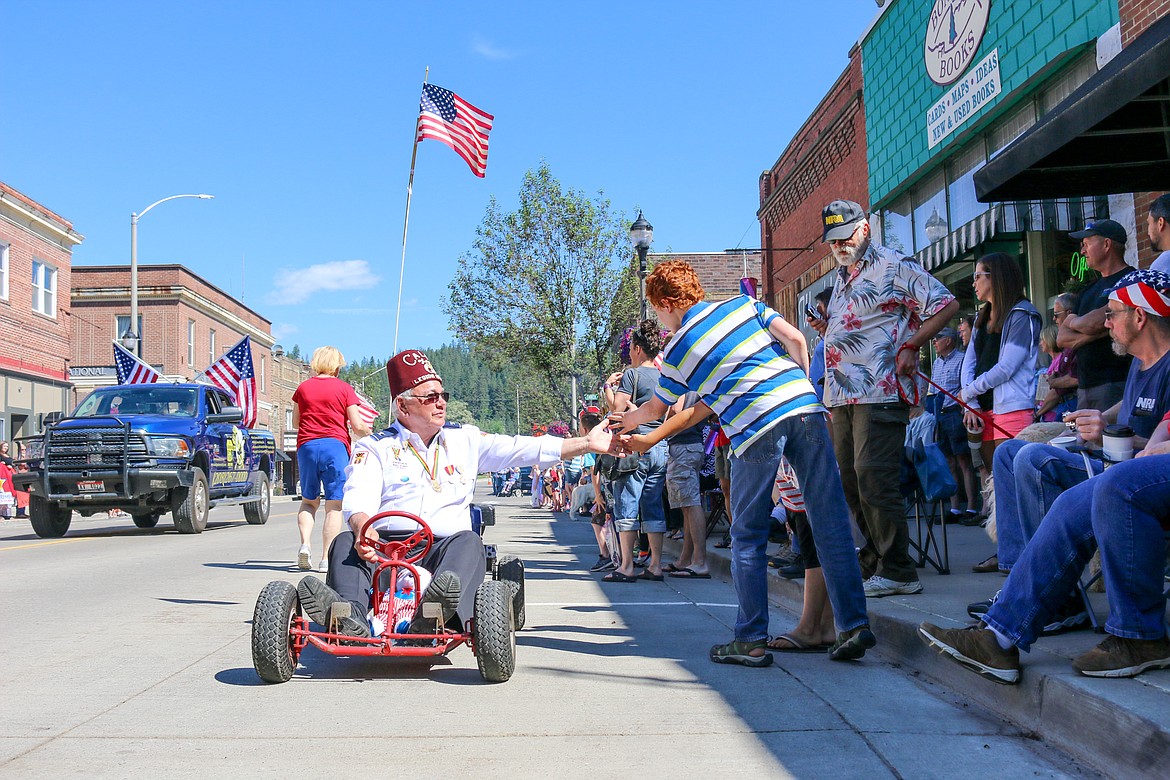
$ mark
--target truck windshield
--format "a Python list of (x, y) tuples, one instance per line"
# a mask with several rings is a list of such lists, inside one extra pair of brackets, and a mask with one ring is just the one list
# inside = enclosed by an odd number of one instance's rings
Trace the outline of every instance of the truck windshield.
[(197, 390), (193, 388), (171, 387), (152, 385), (130, 387), (124, 386), (94, 390), (74, 411), (73, 417), (83, 417), (103, 415), (127, 415), (140, 414), (194, 417), (197, 409)]

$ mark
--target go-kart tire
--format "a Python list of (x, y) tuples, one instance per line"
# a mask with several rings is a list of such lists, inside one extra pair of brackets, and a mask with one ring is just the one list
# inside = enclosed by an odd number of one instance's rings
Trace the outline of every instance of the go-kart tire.
[(34, 532), (39, 538), (59, 538), (64, 536), (70, 527), (72, 510), (35, 495), (30, 497), (29, 510), (29, 519)]
[(512, 605), (516, 632), (524, 628), (526, 616), (525, 609), (524, 562), (515, 556), (505, 556), (499, 559), (497, 566), (497, 579), (508, 584), (512, 591)]
[(258, 480), (253, 484), (252, 496), (260, 496), (259, 500), (243, 505), (245, 518), (248, 524), (255, 525), (265, 525), (269, 518), (271, 503), (271, 488), (267, 474), (261, 471), (258, 475)]
[(480, 585), (475, 594), (473, 636), (478, 667), (482, 677), (489, 682), (505, 682), (511, 677), (515, 666), (515, 635), (513, 629), (512, 602), (511, 588), (505, 583), (498, 580), (487, 580)]
[(135, 526), (141, 529), (152, 529), (157, 525), (160, 519), (161, 513), (157, 512), (152, 512), (148, 514), (136, 514), (132, 516)]
[(172, 512), (174, 525), (180, 534), (199, 534), (206, 528), (210, 499), (207, 480), (201, 468), (193, 467), (193, 482), (191, 486), (175, 488), (172, 494)]
[(295, 587), (286, 581), (273, 581), (264, 587), (257, 600), (252, 623), (252, 655), (255, 670), (262, 680), (269, 683), (283, 683), (291, 679), (297, 665), (298, 653), (293, 644), (290, 632), (293, 620), (299, 613), (299, 604)]

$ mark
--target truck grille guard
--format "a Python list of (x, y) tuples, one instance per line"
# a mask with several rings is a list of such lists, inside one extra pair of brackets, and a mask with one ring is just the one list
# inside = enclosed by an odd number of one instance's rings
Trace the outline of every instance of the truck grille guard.
[[(110, 416), (85, 417), (86, 424), (63, 427), (58, 423), (51, 426), (45, 431), (42, 474), (44, 495), (50, 496), (50, 478), (54, 476), (72, 478), (85, 472), (119, 472), (122, 489), (117, 494), (129, 498), (129, 473), (131, 466), (147, 465), (150, 459), (145, 440), (142, 436), (132, 434), (129, 422)], [(71, 422), (81, 418), (66, 418)], [(108, 495), (114, 491), (106, 491), (103, 495)]]

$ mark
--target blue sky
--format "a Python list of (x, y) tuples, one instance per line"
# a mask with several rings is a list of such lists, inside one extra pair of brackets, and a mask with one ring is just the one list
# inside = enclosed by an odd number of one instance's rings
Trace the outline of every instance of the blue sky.
[(490, 196), (511, 210), (524, 173), (545, 159), (564, 186), (605, 195), (632, 219), (640, 206), (655, 229), (654, 251), (712, 251), (759, 244), (757, 182), (848, 62), (846, 53), (878, 10), (873, 0), (755, 2), (607, 4), (297, 2), (40, 2), (3, 5), (5, 75), (0, 90), (0, 179), (65, 217), (87, 238), (73, 253), (77, 266), (129, 262), (129, 215), (170, 194), (206, 192), (215, 200), (173, 200), (149, 212), (139, 223), (139, 263), (181, 263), (263, 314), (284, 346), (334, 344), (350, 358), (388, 355), (392, 346), (409, 162), (423, 74), (495, 116), (486, 179), (477, 179), (451, 150), (434, 140), (419, 144), (410, 223), (399, 347), (440, 345), (453, 340), (438, 304), (460, 255), (470, 249)]

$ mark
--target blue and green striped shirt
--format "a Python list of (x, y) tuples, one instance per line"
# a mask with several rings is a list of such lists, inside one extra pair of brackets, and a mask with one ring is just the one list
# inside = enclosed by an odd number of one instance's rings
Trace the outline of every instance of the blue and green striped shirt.
[(754, 299), (741, 295), (718, 303), (700, 302), (687, 311), (678, 330), (664, 350), (657, 398), (670, 405), (687, 391), (694, 391), (718, 416), (736, 454), (740, 454), (760, 436), (782, 420), (793, 415), (825, 411), (815, 394), (807, 376), (769, 332), (768, 327), (779, 314)]

